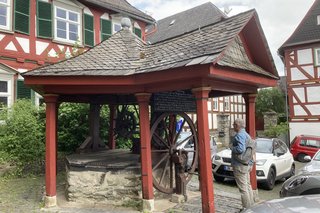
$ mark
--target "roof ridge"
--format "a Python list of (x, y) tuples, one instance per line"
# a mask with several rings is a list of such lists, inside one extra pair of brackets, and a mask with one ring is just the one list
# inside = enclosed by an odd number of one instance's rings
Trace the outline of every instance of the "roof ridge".
[[(200, 27), (200, 30), (204, 30), (209, 27), (212, 26), (219, 24), (220, 24), (225, 21), (229, 21), (233, 19), (248, 13), (256, 13), (256, 10), (254, 9), (250, 9), (250, 10), (243, 12), (227, 18), (220, 21), (221, 22), (216, 22), (202, 27), (201, 29)], [(152, 43), (152, 45), (156, 45), (164, 42), (169, 42), (169, 41), (174, 39), (183, 37), (195, 32), (195, 31), (199, 31), (199, 27), (198, 29), (195, 29), (183, 34), (182, 36), (181, 34), (174, 37), (169, 38), (155, 43)]]
[(168, 19), (174, 17), (172, 16), (177, 16), (183, 14), (181, 13), (186, 13), (186, 12), (194, 10), (199, 8), (200, 7), (201, 7), (207, 4), (210, 5), (208, 4), (215, 6), (212, 2), (209, 1), (209, 2), (204, 3), (200, 5), (190, 8), (180, 12), (174, 14), (163, 18), (158, 20), (157, 21), (157, 22), (160, 21)]

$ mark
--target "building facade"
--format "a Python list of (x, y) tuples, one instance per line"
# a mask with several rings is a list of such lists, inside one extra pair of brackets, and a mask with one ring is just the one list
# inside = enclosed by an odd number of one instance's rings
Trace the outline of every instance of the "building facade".
[(124, 0), (115, 1), (109, 0), (96, 1), (92, 0), (2, 0), (0, 3), (0, 93), (0, 105), (10, 107), (15, 100), (22, 98), (31, 98), (38, 104), (40, 96), (28, 88), (24, 86), (23, 79), (20, 74), (28, 71), (37, 67), (53, 63), (70, 57), (82, 51), (89, 49), (112, 35), (121, 29), (121, 21), (122, 17), (129, 17), (132, 23), (131, 30), (140, 38), (145, 39), (145, 31), (146, 25), (154, 22), (153, 18), (137, 9)]
[(282, 58), (285, 65), (287, 78), (287, 86), (288, 98), (289, 114), (290, 142), (295, 136), (303, 134), (319, 135), (320, 123), (320, 1), (316, 0), (310, 9), (291, 36), (288, 39), (279, 49), (279, 53)]

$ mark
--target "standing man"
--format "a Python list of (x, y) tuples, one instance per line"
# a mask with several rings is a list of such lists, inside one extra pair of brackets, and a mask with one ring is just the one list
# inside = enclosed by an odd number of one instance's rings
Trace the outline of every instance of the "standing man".
[(231, 160), (231, 164), (233, 168), (234, 172), (234, 176), (241, 195), (241, 199), (243, 208), (248, 208), (252, 205), (254, 204), (253, 193), (251, 186), (250, 179), (250, 172), (252, 168), (253, 161), (248, 164), (250, 165), (245, 165), (239, 162), (235, 157), (236, 154), (240, 154), (244, 152), (246, 148), (246, 140), (247, 142), (249, 138), (250, 140), (250, 135), (246, 132), (244, 128), (245, 128), (244, 122), (242, 119), (238, 118), (233, 123), (234, 130), (236, 134), (233, 141), (231, 142), (230, 146), (232, 153)]

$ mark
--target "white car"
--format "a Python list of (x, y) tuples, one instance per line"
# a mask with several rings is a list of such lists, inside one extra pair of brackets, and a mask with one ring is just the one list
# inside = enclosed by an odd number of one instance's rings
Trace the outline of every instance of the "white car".
[[(276, 180), (280, 180), (284, 178), (289, 178), (295, 174), (295, 166), (293, 157), (285, 143), (279, 139), (275, 138), (271, 139), (265, 138), (256, 138), (256, 173), (257, 181), (262, 184), (265, 188), (269, 190), (273, 189)], [(216, 154), (212, 165), (214, 177), (217, 182), (222, 182), (226, 178), (234, 178), (233, 173), (233, 169), (231, 166), (231, 149), (228, 148), (219, 152)]]

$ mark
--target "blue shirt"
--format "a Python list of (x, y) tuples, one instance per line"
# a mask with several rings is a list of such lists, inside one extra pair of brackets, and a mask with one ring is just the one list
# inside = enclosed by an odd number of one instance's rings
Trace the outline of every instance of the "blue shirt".
[[(243, 127), (235, 136), (232, 142), (232, 146), (231, 151), (232, 151), (232, 155), (235, 154), (240, 154), (244, 152), (246, 148), (246, 141), (248, 137), (250, 137)], [(231, 165), (243, 165), (232, 157), (231, 158)]]

